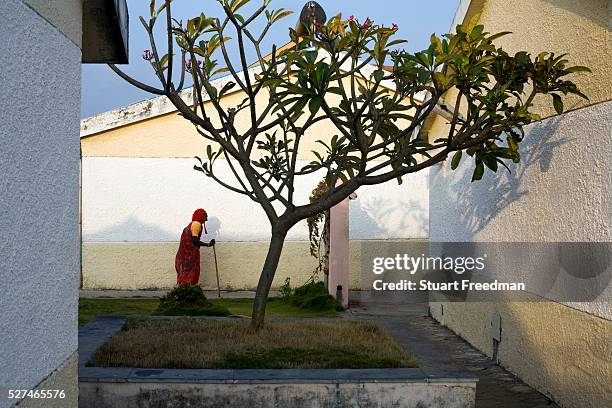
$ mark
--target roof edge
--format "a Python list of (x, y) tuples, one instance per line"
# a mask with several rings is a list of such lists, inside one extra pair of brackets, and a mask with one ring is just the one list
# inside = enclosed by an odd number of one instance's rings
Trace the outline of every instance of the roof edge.
[[(96, 134), (170, 113), (177, 111), (176, 107), (172, 103), (166, 96), (160, 96), (135, 103), (89, 117), (82, 119), (80, 125), (80, 138), (92, 136)], [(193, 104), (193, 87), (181, 90), (180, 95), (184, 102), (190, 106)], [(222, 87), (234, 79), (230, 74), (210, 82), (216, 89), (222, 89)], [(249, 76), (254, 80), (255, 73), (259, 72), (260, 68), (253, 68), (248, 70)], [(237, 74), (244, 80), (243, 72)], [(228, 93), (227, 95), (241, 91), (237, 88), (234, 92)], [(205, 95), (204, 101), (209, 101), (209, 96)]]

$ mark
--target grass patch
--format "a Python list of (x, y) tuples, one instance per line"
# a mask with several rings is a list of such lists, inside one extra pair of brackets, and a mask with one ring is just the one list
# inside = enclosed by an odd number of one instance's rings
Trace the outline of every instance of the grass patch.
[[(160, 303), (160, 299), (154, 298), (80, 298), (79, 303), (79, 313), (78, 317), (79, 327), (83, 326), (97, 315), (124, 315), (128, 316), (141, 315), (150, 315), (155, 312)], [(269, 298), (266, 309), (266, 316), (287, 317), (336, 317), (336, 310), (307, 310), (285, 302), (278, 298)], [(214, 306), (218, 306), (228, 310), (231, 314), (238, 315), (251, 316), (253, 303), (253, 299), (239, 298), (211, 298), (207, 300)]]
[[(337, 314), (335, 309), (331, 309), (317, 310), (307, 309), (288, 303), (280, 298), (270, 298), (267, 303), (266, 310), (266, 316), (289, 317), (335, 317)], [(253, 299), (239, 298), (216, 298), (208, 300), (214, 304), (219, 304), (228, 308), (232, 314), (240, 315), (251, 316), (253, 304)]]
[(112, 298), (79, 298), (78, 323), (80, 328), (97, 315), (124, 315), (128, 316), (139, 315), (149, 315), (155, 311), (159, 305), (159, 298), (140, 298), (136, 299)]
[(414, 357), (408, 353), (386, 332), (370, 321), (322, 320), (294, 321), (269, 321), (261, 331), (255, 332), (250, 330), (248, 321), (195, 320), (191, 319), (165, 320), (146, 320), (128, 319), (124, 329), (100, 347), (87, 364), (91, 366), (108, 367), (171, 368), (268, 368), (272, 369), (287, 368), (396, 368), (417, 366)]

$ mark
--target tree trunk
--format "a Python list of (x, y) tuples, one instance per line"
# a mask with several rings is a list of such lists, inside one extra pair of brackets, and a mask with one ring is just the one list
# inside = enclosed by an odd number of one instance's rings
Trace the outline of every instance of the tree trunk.
[(273, 231), (267, 254), (259, 280), (256, 292), (253, 307), (251, 325), (256, 331), (263, 327), (264, 321), (266, 304), (270, 289), (279, 261), (287, 231)]

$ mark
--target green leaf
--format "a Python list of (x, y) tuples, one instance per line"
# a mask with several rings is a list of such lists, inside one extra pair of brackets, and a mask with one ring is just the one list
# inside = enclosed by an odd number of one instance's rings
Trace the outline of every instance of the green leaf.
[(405, 43), (408, 41), (399, 39), (398, 40), (394, 40), (388, 43), (387, 47), (391, 47), (397, 45)]
[(567, 68), (564, 70), (568, 73), (583, 72), (592, 72), (590, 68), (583, 66), (575, 66)]
[(438, 71), (433, 73), (433, 78), (438, 85), (442, 88), (446, 87), (448, 84), (448, 80), (447, 76), (443, 73)]
[(461, 160), (462, 156), (462, 151), (457, 151), (453, 156), (452, 160), (451, 161), (451, 169), (454, 170), (457, 168)]
[(496, 158), (492, 156), (487, 155), (482, 157), (482, 160), (486, 166), (490, 169), (495, 172), (497, 172), (498, 168), (498, 164)]
[(342, 95), (342, 88), (338, 87), (329, 87), (327, 90), (328, 93), (334, 93), (332, 94)]
[(484, 165), (481, 159), (476, 159), (476, 166), (471, 180), (472, 182), (474, 181), (481, 180), (483, 176), (484, 172)]
[(226, 84), (225, 84), (219, 93), (219, 98), (221, 98), (225, 93), (233, 88), (236, 84), (235, 82), (231, 81)]
[(473, 16), (467, 24), (467, 26), (463, 27), (464, 31), (466, 34), (470, 34), (480, 19), (481, 15), (482, 14), (478, 13)]
[[(165, 0), (162, 5), (157, 9), (156, 13), (157, 15), (161, 14), (161, 12), (165, 9), (166, 5), (166, 4)], [(172, 2), (172, 0), (169, 1)]]
[(384, 71), (382, 70), (378, 70), (373, 73), (373, 76), (376, 82), (381, 82), (384, 76)]
[(559, 114), (563, 113), (564, 108), (563, 103), (561, 96), (560, 96), (556, 94), (552, 94), (553, 101), (553, 105), (556, 112)]
[(476, 25), (473, 30), (472, 29), (471, 36), (472, 40), (476, 40), (482, 33), (484, 29), (484, 26), (482, 25)]
[(232, 4), (231, 11), (235, 12), (241, 8), (249, 2), (251, 0), (239, 0)]
[(207, 92), (210, 98), (213, 99), (217, 99), (218, 97), (218, 91), (216, 88), (211, 86), (211, 87), (207, 89)]
[(272, 15), (271, 22), (272, 23), (276, 22), (294, 13), (292, 12), (294, 11), (285, 10), (281, 8)]
[(507, 139), (507, 142), (510, 149), (515, 152), (518, 151), (518, 144), (513, 137), (509, 136)]
[(291, 115), (290, 120), (294, 122), (297, 121), (302, 114), (304, 108), (308, 102), (308, 98), (307, 97), (303, 97), (290, 108), (293, 110), (293, 114)]
[(169, 56), (168, 58), (168, 54), (164, 54), (160, 60), (160, 64), (162, 67), (163, 68), (167, 63)]
[(490, 36), (488, 38), (489, 41), (492, 41), (503, 36), (513, 33), (509, 31), (503, 31)]
[(430, 41), (432, 45), (433, 43), (437, 52), (442, 53), (443, 51), (442, 43), (439, 37), (436, 36), (434, 32), (430, 37)]
[(318, 55), (318, 52), (316, 51), (306, 51), (304, 54), (304, 55), (306, 59), (309, 64), (314, 64)]
[(320, 108), (322, 104), (322, 98), (318, 96), (317, 96), (313, 98), (312, 98), (309, 103), (309, 109), (312, 115), (313, 114), (314, 115)]

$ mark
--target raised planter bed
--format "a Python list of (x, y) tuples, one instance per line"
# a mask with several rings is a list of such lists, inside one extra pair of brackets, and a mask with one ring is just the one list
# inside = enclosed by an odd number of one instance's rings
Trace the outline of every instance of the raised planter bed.
[(79, 336), (79, 406), (84, 407), (220, 407), (435, 407), (445, 408), (473, 407), (475, 403), (475, 391), (477, 379), (473, 377), (416, 368), (352, 369), (148, 369), (115, 367), (111, 368), (89, 367), (85, 365), (97, 348), (123, 327), (125, 317), (97, 317), (81, 330)]

